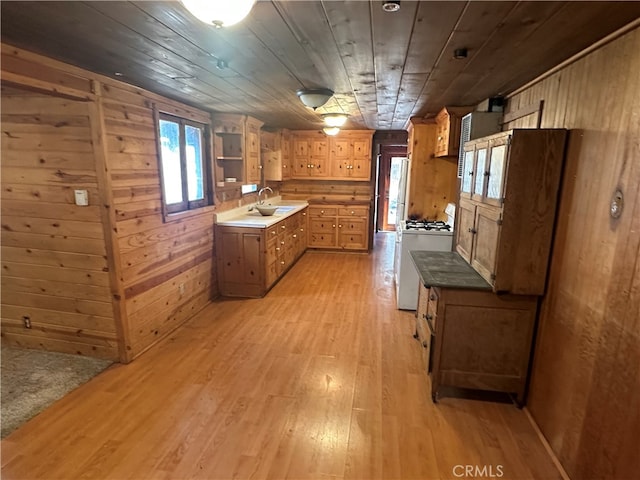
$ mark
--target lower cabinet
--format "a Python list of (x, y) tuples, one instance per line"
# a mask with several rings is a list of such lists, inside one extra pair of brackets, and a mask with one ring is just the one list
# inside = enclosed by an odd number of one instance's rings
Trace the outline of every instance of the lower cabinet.
[(216, 225), (215, 229), (218, 284), (221, 296), (262, 297), (298, 259), (305, 251), (307, 244), (307, 213), (305, 209), (290, 216), (267, 228), (243, 227)]
[(512, 295), (498, 295), (490, 291), (442, 288), (437, 287), (427, 288), (420, 284), (420, 290), (416, 322), (416, 337), (420, 342), (425, 370), (431, 375), (432, 399), (437, 402), (441, 386), (446, 386), (513, 393), (519, 405), (523, 405), (537, 306), (538, 296)]
[(369, 205), (335, 204), (323, 204), (321, 205), (313, 205), (308, 207), (309, 219), (309, 232), (308, 247), (313, 248), (321, 248), (351, 250), (368, 250), (369, 234)]

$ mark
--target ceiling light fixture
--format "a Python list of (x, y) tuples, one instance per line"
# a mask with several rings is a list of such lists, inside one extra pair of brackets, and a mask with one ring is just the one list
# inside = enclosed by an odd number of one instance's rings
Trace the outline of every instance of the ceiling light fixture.
[(313, 109), (314, 110), (319, 107), (323, 106), (333, 95), (334, 91), (324, 88), (318, 89), (302, 89), (297, 91), (298, 96), (304, 105)]
[(326, 125), (330, 127), (342, 127), (345, 123), (348, 117), (345, 113), (328, 113), (322, 115), (323, 118)]
[(337, 135), (340, 131), (340, 129), (341, 128), (333, 126), (335, 127), (325, 127), (324, 126), (323, 131), (326, 135), (333, 136)]
[(191, 14), (204, 23), (215, 26), (217, 28), (227, 27), (235, 24), (241, 21), (248, 15), (256, 1), (257, 0), (181, 0), (181, 2)]
[(394, 1), (390, 0), (388, 1), (383, 1), (382, 6), (383, 11), (391, 13), (396, 12), (400, 10), (400, 1)]

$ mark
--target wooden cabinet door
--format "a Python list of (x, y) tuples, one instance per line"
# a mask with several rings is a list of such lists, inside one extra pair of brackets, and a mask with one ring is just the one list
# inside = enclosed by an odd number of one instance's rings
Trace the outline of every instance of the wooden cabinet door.
[(328, 159), (329, 159), (329, 147), (326, 138), (312, 138), (310, 141), (310, 153), (311, 175), (315, 177), (326, 177), (330, 176), (330, 171)]
[(476, 212), (476, 205), (467, 200), (460, 198), (459, 206), (456, 215), (458, 217), (458, 221), (456, 243), (456, 250), (466, 261), (470, 263), (473, 246), (475, 218)]
[(245, 175), (245, 183), (252, 184), (257, 184), (261, 182), (260, 146), (260, 124), (247, 119), (245, 135), (245, 157), (244, 155), (246, 177)]
[(287, 180), (291, 178), (291, 161), (292, 157), (291, 152), (291, 137), (288, 130), (282, 132), (281, 141), (281, 152), (282, 172), (281, 176), (282, 180)]
[(370, 159), (354, 158), (351, 164), (347, 170), (349, 178), (353, 180), (369, 180), (371, 170), (370, 163)]
[(344, 249), (357, 249), (359, 250), (366, 249), (367, 245), (366, 224), (364, 219), (358, 218), (338, 218), (338, 246)]
[(498, 248), (502, 226), (502, 211), (499, 207), (483, 206), (477, 206), (475, 218), (475, 231), (470, 265), (493, 286), (495, 282), (495, 270), (498, 252)]

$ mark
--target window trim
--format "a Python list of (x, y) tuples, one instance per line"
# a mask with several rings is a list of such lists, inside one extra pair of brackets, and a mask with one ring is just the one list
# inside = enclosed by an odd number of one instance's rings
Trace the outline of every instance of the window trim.
[[(198, 213), (198, 210), (214, 205), (213, 170), (211, 162), (211, 128), (210, 124), (177, 115), (160, 110), (154, 104), (153, 115), (155, 124), (157, 157), (160, 182), (161, 203), (164, 222)], [(162, 161), (162, 150), (160, 130), (160, 123), (162, 119), (178, 123), (180, 130), (180, 162), (181, 170), (184, 174), (182, 184), (183, 201), (179, 203), (168, 205), (166, 199), (164, 176)], [(202, 143), (203, 193), (203, 199), (188, 201), (188, 181), (186, 173), (186, 140), (185, 129), (187, 125), (202, 130)]]

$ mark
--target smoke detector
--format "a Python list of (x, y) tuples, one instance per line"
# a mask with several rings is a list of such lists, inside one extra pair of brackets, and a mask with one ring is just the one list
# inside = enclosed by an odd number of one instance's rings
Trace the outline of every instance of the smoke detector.
[(400, 7), (400, 1), (394, 1), (391, 0), (387, 1), (383, 1), (382, 5), (383, 11), (388, 12), (395, 12), (399, 11)]

